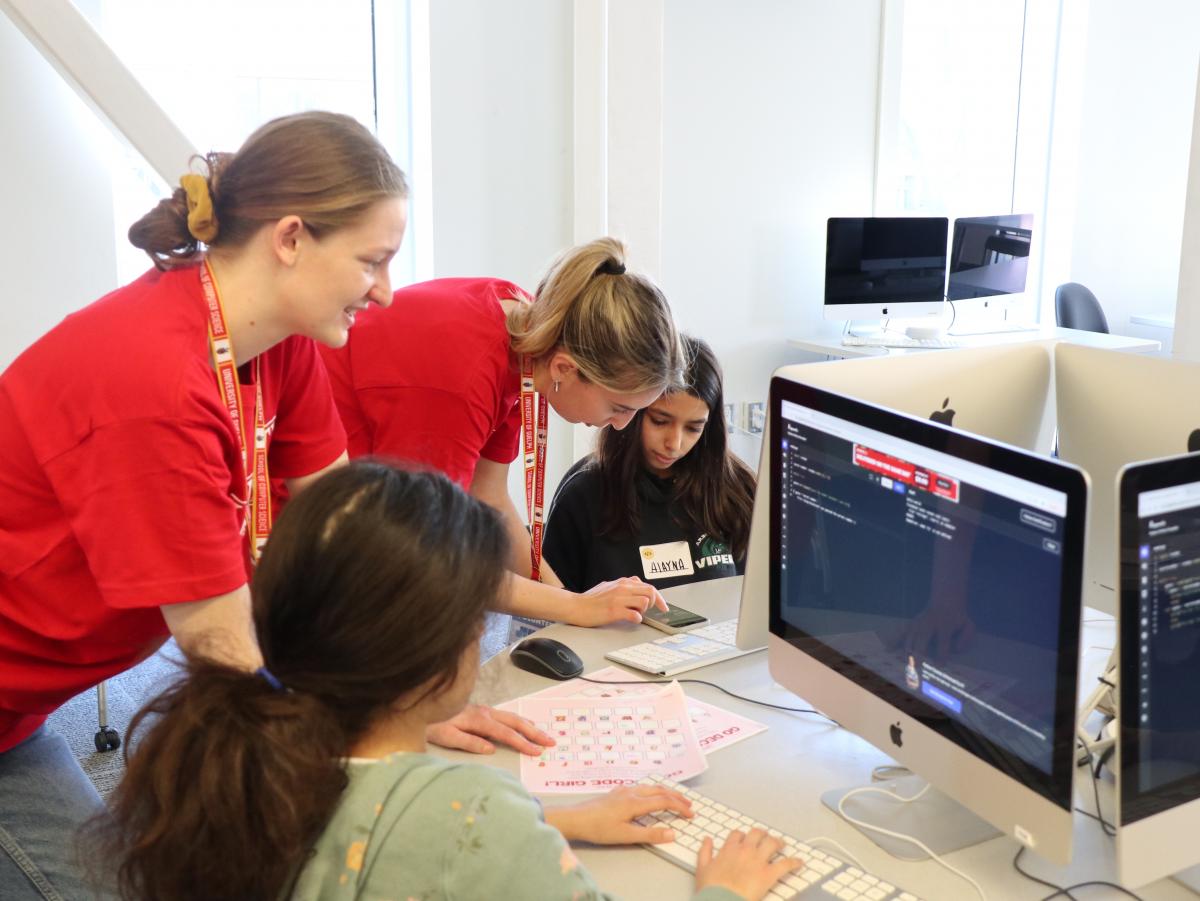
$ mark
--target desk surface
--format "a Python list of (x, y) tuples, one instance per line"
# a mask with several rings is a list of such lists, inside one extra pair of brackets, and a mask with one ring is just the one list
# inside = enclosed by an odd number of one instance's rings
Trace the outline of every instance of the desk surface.
[[(975, 898), (969, 885), (932, 862), (912, 863), (892, 858), (821, 804), (819, 794), (832, 787), (868, 784), (872, 768), (893, 761), (856, 736), (817, 717), (779, 711), (735, 700), (708, 686), (684, 683), (687, 694), (766, 724), (769, 730), (712, 753), (707, 771), (688, 783), (698, 790), (803, 839), (825, 835), (843, 844), (875, 874), (932, 900)], [(641, 848), (582, 846), (575, 851), (604, 889), (629, 900), (669, 901), (691, 897), (693, 877)], [(1001, 837), (947, 856), (949, 861), (981, 882), (992, 900), (1045, 898), (1049, 890), (1018, 875), (1011, 865), (1019, 845), (1013, 840)], [(1093, 820), (1076, 813), (1074, 865), (1059, 869), (1028, 853), (1021, 862), (1028, 871), (1062, 886), (1093, 879), (1114, 880), (1115, 855), (1113, 843)], [(769, 679), (765, 650), (684, 674), (680, 678), (710, 680), (737, 693), (792, 708), (808, 705)], [(602, 657), (606, 651), (662, 636), (647, 626), (629, 624), (592, 629), (557, 624), (539, 632), (571, 646), (585, 661), (585, 674), (611, 664)], [(548, 687), (551, 681), (514, 668), (503, 651), (483, 666), (474, 701), (494, 704)], [(741, 579), (735, 577), (668, 589), (667, 598), (718, 621), (736, 616)], [(1082, 642), (1083, 669), (1089, 681), (1103, 668), (1112, 645), (1112, 618), (1088, 610)], [(489, 758), (438, 749), (432, 749), (454, 759), (499, 766), (516, 774), (520, 770), (518, 753), (502, 748)], [(1196, 897), (1174, 881), (1163, 880), (1137, 893), (1145, 899), (1183, 899)], [(1092, 786), (1081, 768), (1075, 806), (1094, 810)], [(1100, 795), (1106, 818), (1112, 818), (1112, 786), (1102, 781)], [(1088, 888), (1088, 900), (1122, 897), (1114, 889)], [(571, 802), (564, 795), (544, 798), (547, 806)]]
[[(1099, 348), (1140, 352), (1154, 352), (1161, 349), (1161, 342), (1151, 339), (1116, 335), (1055, 327), (1044, 327), (1033, 331), (1009, 332), (955, 336), (961, 348), (990, 347), (1006, 344), (1048, 340), (1060, 340)], [(831, 329), (807, 336), (788, 340), (789, 345), (816, 354), (843, 358), (896, 354), (937, 352), (937, 350), (914, 348), (895, 348), (842, 345), (842, 328), (830, 323)]]

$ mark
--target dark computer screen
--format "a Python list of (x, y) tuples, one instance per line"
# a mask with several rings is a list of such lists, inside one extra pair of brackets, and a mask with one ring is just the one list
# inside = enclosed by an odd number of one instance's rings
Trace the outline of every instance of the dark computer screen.
[(1022, 293), (1025, 289), (1032, 235), (1033, 217), (1030, 213), (956, 219), (951, 243), (947, 296), (950, 301)]
[[(1075, 690), (1072, 662), (1077, 660), (1083, 489), (1073, 499), (1075, 514), (1068, 529), (1068, 493), (988, 463), (988, 443), (964, 436), (942, 441), (977, 449), (973, 460), (901, 436), (890, 427), (909, 418), (879, 410), (877, 428), (784, 400), (779, 418), (772, 478), (778, 478), (778, 624), (786, 640), (982, 758), (1063, 804), (1068, 793)], [(1034, 458), (998, 447), (994, 453), (1019, 462)], [(936, 427), (914, 421), (912, 427), (921, 435)], [(1063, 565), (1067, 548), (1074, 556), (1074, 565)]]
[(1191, 457), (1130, 468), (1121, 478), (1121, 594), (1120, 598), (1121, 646), (1122, 821), (1123, 825), (1200, 797), (1200, 703), (1196, 703), (1200, 682), (1200, 458)]
[(948, 221), (945, 217), (874, 217), (870, 218), (829, 218), (827, 226), (825, 288), (824, 304), (829, 305), (854, 304), (896, 304), (908, 302), (941, 302), (944, 296)]

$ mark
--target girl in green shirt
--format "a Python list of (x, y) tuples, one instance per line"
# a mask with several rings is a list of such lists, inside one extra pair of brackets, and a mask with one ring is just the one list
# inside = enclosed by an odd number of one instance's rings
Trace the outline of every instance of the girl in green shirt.
[[(638, 825), (633, 819), (663, 809), (690, 816), (689, 801), (663, 788), (627, 787), (582, 804), (545, 809), (509, 774), (487, 766), (451, 763), (426, 753), (425, 728), (462, 710), (476, 682), (483, 619), (502, 589), (509, 542), (497, 514), (438, 474), (409, 472), (362, 460), (323, 477), (286, 506), (253, 579), (253, 614), (265, 665), (252, 674), (219, 662), (219, 635), (213, 636), (213, 658), (189, 663), (188, 674), (135, 717), (128, 770), (97, 836), (120, 861), (120, 889), (127, 899), (392, 899), (607, 898), (572, 854), (568, 839), (604, 844), (671, 841), (671, 829)], [(758, 899), (799, 861), (771, 861), (781, 843), (758, 830), (731, 834), (718, 855), (706, 843), (696, 871), (697, 900)]]

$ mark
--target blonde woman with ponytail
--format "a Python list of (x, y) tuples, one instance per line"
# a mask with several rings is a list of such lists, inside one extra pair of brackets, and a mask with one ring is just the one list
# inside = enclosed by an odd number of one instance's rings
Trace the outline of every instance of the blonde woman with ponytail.
[(262, 663), (251, 620), (248, 574), (271, 528), (269, 478), (282, 479), (293, 494), (345, 458), (345, 438), (314, 343), (341, 345), (360, 311), (392, 302), (386, 265), (401, 243), (406, 221), (406, 179), (371, 133), (349, 117), (315, 112), (277, 119), (256, 130), (235, 154), (211, 154), (162, 202), (130, 229), (130, 241), (150, 255), (154, 270), (72, 315), (28, 348), (0, 377), (0, 896), (7, 900), (111, 897), (102, 872), (90, 877), (73, 849), (77, 827), (104, 807), (64, 741), (44, 727), (46, 716), (65, 701), (134, 665), (173, 635), (187, 656), (210, 647), (226, 665), (250, 672)]
[[(680, 383), (683, 363), (679, 340), (666, 298), (648, 278), (626, 270), (624, 245), (613, 238), (601, 238), (568, 250), (551, 265), (532, 298), (511, 282), (489, 278), (436, 280), (397, 290), (390, 308), (365, 312), (346, 346), (322, 351), (349, 440), (350, 457), (374, 455), (437, 469), (502, 514), (511, 540), (511, 586), (502, 609), (527, 620), (556, 620), (584, 626), (639, 620), (651, 604), (666, 609), (655, 588), (634, 577), (601, 583), (582, 593), (568, 592), (549, 566), (535, 559), (525, 517), (516, 510), (507, 490), (510, 464), (519, 454), (523, 427), (535, 405), (521, 403), (522, 379), (565, 421), (622, 430), (637, 412)], [(529, 629), (519, 625), (514, 637)]]

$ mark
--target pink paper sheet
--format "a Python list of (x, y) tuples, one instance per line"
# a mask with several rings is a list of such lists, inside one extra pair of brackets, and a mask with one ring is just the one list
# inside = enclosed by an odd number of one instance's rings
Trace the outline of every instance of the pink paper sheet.
[(660, 774), (676, 780), (687, 780), (708, 768), (688, 715), (687, 700), (677, 682), (667, 686), (650, 686), (654, 692), (620, 697), (548, 697), (543, 693), (517, 699), (517, 712), (554, 737), (557, 746), (545, 750), (540, 757), (521, 756), (521, 781), (533, 793), (592, 793), (635, 782), (649, 774)]

